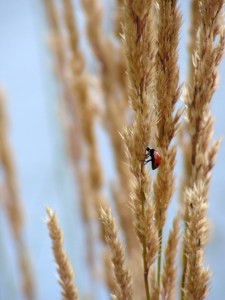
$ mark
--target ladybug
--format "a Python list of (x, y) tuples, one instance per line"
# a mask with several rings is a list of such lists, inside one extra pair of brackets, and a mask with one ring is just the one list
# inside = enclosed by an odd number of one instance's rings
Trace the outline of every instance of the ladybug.
[(152, 170), (154, 170), (158, 168), (160, 164), (161, 160), (161, 157), (159, 153), (154, 149), (147, 147), (146, 150), (145, 158), (145, 162), (144, 163), (146, 164), (151, 161), (152, 166)]

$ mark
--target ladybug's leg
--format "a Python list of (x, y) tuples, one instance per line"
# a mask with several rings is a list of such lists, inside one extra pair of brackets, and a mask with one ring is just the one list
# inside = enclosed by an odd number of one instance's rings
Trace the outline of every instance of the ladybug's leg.
[(146, 157), (145, 155), (145, 158), (142, 160), (139, 161), (144, 162), (144, 164), (145, 164), (151, 161), (151, 159), (147, 161), (145, 160), (149, 158), (149, 156)]
[(146, 160), (145, 159), (144, 164), (148, 164), (147, 163), (152, 161), (152, 159), (148, 159), (150, 160)]
[(151, 150), (148, 146), (146, 149), (146, 152), (144, 156), (145, 160), (144, 159), (144, 164), (146, 164), (151, 161), (152, 161), (152, 155)]
[(151, 155), (149, 153), (144, 155), (145, 159), (149, 158)]

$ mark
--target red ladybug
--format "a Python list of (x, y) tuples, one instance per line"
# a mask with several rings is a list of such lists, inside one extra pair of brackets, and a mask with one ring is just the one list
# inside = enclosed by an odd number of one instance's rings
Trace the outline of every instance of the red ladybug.
[(151, 161), (152, 165), (152, 170), (154, 170), (158, 168), (160, 164), (161, 160), (161, 157), (159, 153), (153, 149), (148, 147), (146, 149), (145, 160), (145, 164), (146, 164)]

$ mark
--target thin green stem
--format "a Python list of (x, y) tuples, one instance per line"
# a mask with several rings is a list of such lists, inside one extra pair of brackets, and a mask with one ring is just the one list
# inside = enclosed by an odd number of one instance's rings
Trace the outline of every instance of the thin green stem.
[(161, 269), (162, 253), (162, 234), (163, 232), (161, 228), (159, 231), (159, 248), (158, 255), (157, 270), (157, 278), (158, 290), (160, 294), (161, 277)]

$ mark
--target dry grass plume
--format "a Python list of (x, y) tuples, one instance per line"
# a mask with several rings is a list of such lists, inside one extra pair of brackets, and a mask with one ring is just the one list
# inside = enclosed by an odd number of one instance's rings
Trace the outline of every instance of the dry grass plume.
[(59, 277), (58, 281), (61, 287), (61, 294), (63, 300), (77, 300), (78, 296), (76, 288), (74, 285), (74, 275), (67, 256), (63, 248), (63, 236), (57, 220), (56, 215), (50, 208), (46, 208), (48, 216), (46, 222), (48, 227), (49, 233), (52, 243), (52, 249), (55, 261), (57, 266), (57, 270)]

